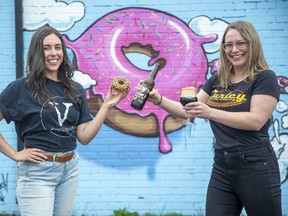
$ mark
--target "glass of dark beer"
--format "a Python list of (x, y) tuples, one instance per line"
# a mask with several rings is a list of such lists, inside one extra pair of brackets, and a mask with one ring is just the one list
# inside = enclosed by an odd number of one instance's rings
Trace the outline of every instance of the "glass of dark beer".
[[(197, 96), (195, 87), (184, 87), (186, 88), (182, 88), (180, 99), (180, 103), (184, 106), (189, 103), (192, 102), (196, 102), (197, 100)], [(188, 118), (187, 119), (184, 123), (184, 125), (191, 125), (191, 124), (195, 125), (194, 120), (195, 119)]]

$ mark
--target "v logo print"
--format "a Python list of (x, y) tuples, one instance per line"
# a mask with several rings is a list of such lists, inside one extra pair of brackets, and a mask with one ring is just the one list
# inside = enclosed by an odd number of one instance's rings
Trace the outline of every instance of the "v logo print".
[(62, 127), (62, 126), (64, 122), (67, 118), (68, 112), (69, 112), (69, 108), (74, 104), (70, 103), (64, 103), (62, 104), (66, 107), (65, 112), (63, 118), (61, 118), (61, 114), (58, 108), (57, 107), (58, 103), (55, 103), (56, 107), (55, 105), (55, 109), (58, 117), (58, 122), (61, 127)]

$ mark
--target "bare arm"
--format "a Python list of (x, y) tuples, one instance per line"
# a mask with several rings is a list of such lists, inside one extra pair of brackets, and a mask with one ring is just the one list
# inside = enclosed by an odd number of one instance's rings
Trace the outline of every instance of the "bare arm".
[(149, 94), (148, 101), (153, 102), (151, 103), (157, 104), (163, 109), (172, 115), (181, 118), (185, 119), (186, 114), (185, 110), (184, 110), (182, 105), (178, 102), (172, 100), (162, 95), (162, 96), (156, 91), (158, 90), (153, 89)]
[(206, 118), (237, 129), (249, 130), (256, 131), (260, 130), (267, 121), (271, 116), (277, 104), (277, 100), (275, 97), (267, 95), (253, 95), (251, 99), (251, 104), (249, 112), (231, 112), (210, 108), (206, 103), (208, 99), (208, 95), (202, 90), (197, 95), (199, 102), (190, 103), (186, 105), (188, 115), (191, 117)]
[[(7, 156), (8, 157), (12, 159), (13, 159), (13, 156), (16, 152), (6, 141), (3, 137), (1, 133), (0, 134), (0, 152), (1, 152)], [(1, 111), (0, 113), (0, 121), (4, 120), (3, 119), (3, 115)]]
[(108, 114), (109, 110), (117, 104), (123, 99), (126, 97), (127, 93), (124, 93), (113, 91), (112, 87), (110, 87), (109, 91), (106, 98), (105, 99), (97, 114), (93, 120), (89, 122), (83, 123), (77, 126), (77, 138), (81, 144), (86, 145), (96, 136), (105, 120)]
[[(230, 112), (211, 108), (206, 104), (209, 98), (209, 96), (206, 92), (201, 89), (197, 94), (198, 102), (189, 103), (183, 108), (181, 104), (162, 96), (162, 100), (159, 106), (171, 114), (175, 116), (183, 118), (187, 117), (198, 118), (204, 118), (212, 120), (233, 128), (239, 129), (256, 131), (260, 130), (267, 121), (271, 116), (277, 104), (277, 100), (275, 97), (267, 95), (256, 95), (252, 96), (250, 110), (247, 112)], [(155, 90), (150, 92), (148, 101), (158, 104), (161, 99), (161, 95)]]
[[(18, 152), (10, 145), (8, 143), (4, 138), (0, 132), (0, 152), (1, 152), (5, 155), (13, 160), (18, 161), (29, 161), (38, 163), (45, 160), (46, 156), (42, 153), (45, 152), (41, 150), (36, 148), (26, 149), (21, 150), (23, 151)], [(0, 121), (4, 120), (3, 119), (3, 114), (4, 113), (0, 112)]]
[[(153, 103), (159, 105), (159, 107), (160, 107), (172, 115), (173, 115), (177, 117), (185, 119), (187, 116), (186, 109), (184, 108), (180, 102), (177, 102), (169, 99), (164, 96), (159, 94), (157, 90), (153, 89), (149, 94), (149, 96), (148, 100)], [(201, 91), (197, 94), (197, 98), (199, 102), (200, 101), (204, 103), (207, 103), (209, 96), (207, 93), (202, 90), (199, 90)]]

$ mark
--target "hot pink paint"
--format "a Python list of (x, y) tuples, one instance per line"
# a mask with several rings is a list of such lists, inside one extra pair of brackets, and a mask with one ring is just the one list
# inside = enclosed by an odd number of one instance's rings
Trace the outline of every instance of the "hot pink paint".
[(141, 116), (145, 117), (152, 113), (156, 115), (159, 124), (160, 142), (159, 148), (162, 153), (170, 152), (172, 148), (164, 130), (164, 120), (169, 114), (161, 109), (148, 102), (142, 111), (138, 111), (130, 107), (130, 104), (136, 91), (136, 87), (141, 79), (142, 80), (148, 75), (147, 71), (142, 70), (134, 66), (126, 57), (122, 49), (124, 47), (128, 47), (132, 43), (138, 43), (144, 45), (151, 45), (154, 50), (159, 52), (158, 56), (150, 60), (148, 64), (152, 66), (161, 58), (166, 59), (166, 65), (159, 72), (156, 78), (156, 83), (155, 88), (165, 96), (173, 100), (178, 101), (181, 88), (192, 85), (198, 88), (205, 83), (208, 69), (208, 63), (203, 49), (202, 44), (206, 42), (211, 42), (216, 39), (216, 35), (213, 35), (205, 37), (196, 35), (186, 24), (177, 18), (169, 14), (149, 9), (139, 8), (128, 8), (112, 12), (101, 18), (88, 28), (77, 40), (72, 42), (65, 38), (66, 45), (74, 51), (77, 58), (78, 68), (84, 73), (88, 74), (97, 81), (98, 85), (93, 88), (94, 94), (101, 94), (104, 98), (113, 78), (120, 75), (127, 77), (131, 83), (131, 91), (125, 100), (118, 105), (118, 108), (128, 113), (136, 113)]

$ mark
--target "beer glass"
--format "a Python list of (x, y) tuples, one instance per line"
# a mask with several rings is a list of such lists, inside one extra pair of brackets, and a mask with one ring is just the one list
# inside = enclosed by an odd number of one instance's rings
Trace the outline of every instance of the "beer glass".
[[(196, 90), (195, 87), (184, 87), (186, 88), (182, 88), (180, 99), (180, 103), (184, 106), (189, 103), (192, 102), (196, 102), (197, 100)], [(185, 122), (184, 121), (184, 125), (191, 125), (191, 124), (195, 125), (194, 120), (195, 119), (187, 118)]]

